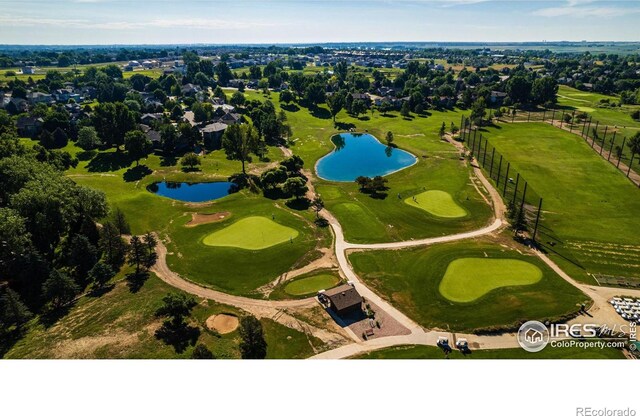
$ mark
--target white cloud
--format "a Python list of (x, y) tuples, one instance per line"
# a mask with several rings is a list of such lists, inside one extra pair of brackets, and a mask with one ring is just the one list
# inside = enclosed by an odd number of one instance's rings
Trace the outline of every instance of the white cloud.
[[(115, 21), (95, 22), (79, 19), (60, 19), (5, 16), (0, 16), (0, 24), (4, 26), (23, 27), (45, 26), (49, 27), (79, 29), (93, 29), (118, 30), (152, 28), (163, 28), (167, 29), (172, 28), (201, 29), (210, 30), (223, 29), (228, 30), (275, 26), (275, 23), (255, 21), (246, 21), (235, 19), (226, 20), (220, 19), (189, 18), (187, 19), (153, 19), (145, 21)], [(283, 26), (280, 22), (279, 26)]]
[(588, 17), (617, 17), (640, 12), (639, 8), (622, 7), (614, 5), (604, 5), (611, 2), (595, 0), (567, 0), (565, 5), (556, 7), (549, 7), (540, 9), (535, 11), (534, 15), (546, 17), (577, 17), (581, 18)]

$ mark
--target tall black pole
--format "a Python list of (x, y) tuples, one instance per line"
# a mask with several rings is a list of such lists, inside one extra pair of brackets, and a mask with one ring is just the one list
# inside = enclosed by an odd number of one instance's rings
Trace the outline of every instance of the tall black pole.
[(605, 128), (604, 134), (600, 151), (600, 155), (602, 155), (603, 150), (606, 140), (607, 133), (608, 129), (608, 124)]
[(628, 170), (626, 176), (629, 177), (630, 172), (632, 164), (634, 159), (635, 153), (632, 152), (632, 154), (628, 168)]
[(482, 166), (484, 167), (486, 164), (486, 157), (487, 149), (488, 139), (485, 139), (484, 153), (483, 158)]
[[(616, 166), (618, 169), (621, 161), (622, 155), (622, 152), (618, 158), (618, 161)], [(624, 146), (626, 141), (626, 135), (623, 139), (622, 146), (621, 148), (624, 150)]]
[[(503, 158), (501, 154), (500, 157), (498, 171), (496, 183), (496, 189), (499, 185), (499, 183), (501, 172), (502, 158), (503, 160)], [(495, 151), (495, 148), (494, 149)]]
[(492, 151), (491, 161), (490, 170), (490, 178), (492, 178), (493, 165), (494, 161), (495, 151), (495, 146)]
[(594, 146), (595, 141), (599, 125), (599, 119), (596, 123), (596, 127), (595, 125), (593, 135), (591, 147), (593, 148)]
[(506, 189), (508, 182), (508, 178), (510, 167), (510, 163), (509, 161), (507, 167), (506, 171), (504, 184), (503, 193), (503, 198), (506, 194)]
[(540, 198), (539, 203), (538, 209), (535, 222), (534, 230), (532, 238), (532, 239), (535, 243), (535, 239), (537, 234), (538, 224), (540, 216), (541, 209), (542, 203), (542, 198)]
[(608, 156), (607, 161), (610, 161), (610, 159), (612, 152), (613, 147), (615, 142), (616, 136), (617, 131), (614, 131), (613, 138), (612, 136), (611, 144)]
[(517, 193), (519, 182), (519, 178), (520, 176), (518, 171), (514, 192), (514, 194), (512, 200), (512, 204), (515, 204), (515, 201)]

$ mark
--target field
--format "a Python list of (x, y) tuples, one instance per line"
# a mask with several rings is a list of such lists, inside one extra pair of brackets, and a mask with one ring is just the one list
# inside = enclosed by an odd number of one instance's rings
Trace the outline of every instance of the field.
[(449, 193), (437, 190), (430, 190), (405, 199), (405, 202), (411, 206), (424, 210), (435, 216), (447, 218), (457, 218), (466, 216), (467, 212), (455, 202)]
[[(500, 124), (498, 128), (489, 128), (486, 134), (490, 142), (528, 182), (535, 192), (543, 198), (542, 231), (540, 239), (548, 250), (559, 252), (562, 256), (553, 256), (572, 276), (592, 284), (596, 282), (585, 272), (631, 277), (640, 277), (640, 248), (636, 231), (640, 226), (640, 217), (632, 213), (640, 212), (640, 190), (613, 166), (599, 156), (578, 136), (542, 123), (517, 123), (513, 124)], [(550, 247), (547, 242), (554, 242), (554, 246)]]
[(462, 303), (470, 302), (480, 298), (493, 290), (504, 287), (536, 284), (542, 277), (542, 271), (532, 264), (524, 261), (511, 259), (465, 258), (459, 258), (449, 264), (439, 286), (440, 293), (449, 300)]
[(229, 247), (239, 248), (249, 250), (262, 250), (286, 242), (292, 242), (299, 234), (298, 230), (283, 226), (265, 217), (253, 216), (246, 217), (222, 229), (208, 235), (204, 238), (203, 243), (208, 246)]
[[(578, 311), (578, 305), (587, 300), (585, 296), (550, 270), (547, 266), (534, 256), (522, 254), (496, 241), (482, 240), (476, 241), (444, 244), (430, 247), (404, 250), (354, 252), (349, 257), (355, 270), (369, 286), (422, 326), (430, 328), (434, 327), (454, 331), (473, 331), (481, 328), (517, 326), (519, 322), (531, 319), (545, 320)], [(440, 291), (441, 282), (451, 262), (466, 258), (523, 260), (543, 271), (539, 282), (523, 286), (512, 286), (496, 288), (475, 300), (470, 300), (464, 303), (453, 302), (442, 295)], [(483, 275), (494, 269), (492, 264), (489, 270), (476, 268), (475, 274)]]
[[(321, 157), (332, 151), (334, 147), (330, 140), (332, 134), (352, 128), (357, 131), (368, 132), (378, 138), (385, 137), (386, 131), (392, 131), (398, 147), (417, 156), (419, 160), (416, 165), (388, 176), (387, 192), (375, 198), (360, 192), (356, 184), (331, 182), (318, 179), (314, 181), (316, 190), (321, 196), (326, 206), (340, 221), (348, 241), (357, 242), (382, 242), (435, 236), (478, 228), (490, 221), (491, 210), (469, 179), (470, 168), (459, 160), (459, 152), (450, 144), (439, 139), (438, 130), (442, 123), (459, 125), (463, 111), (451, 111), (435, 112), (406, 119), (393, 114), (383, 115), (376, 111), (355, 119), (344, 111), (338, 114), (335, 127), (325, 104), (311, 110), (292, 105), (283, 107), (293, 131), (291, 150), (305, 160), (305, 168), (310, 170)], [(440, 189), (451, 194), (457, 204), (463, 207), (470, 215), (461, 218), (441, 218), (405, 204), (403, 199), (421, 192), (426, 189)], [(273, 93), (267, 98), (261, 92), (247, 91), (247, 98), (261, 100), (270, 99), (279, 107), (278, 94)]]
[[(173, 346), (167, 345), (155, 337), (153, 332), (161, 326), (162, 318), (155, 317), (155, 311), (161, 304), (162, 297), (169, 293), (178, 292), (152, 275), (137, 293), (132, 293), (126, 281), (119, 281), (112, 290), (100, 297), (84, 296), (70, 309), (68, 314), (56, 321), (44, 321), (35, 319), (29, 324), (27, 335), (10, 348), (4, 357), (12, 359), (21, 358), (103, 358), (154, 359), (190, 358), (193, 347), (189, 346), (183, 351), (177, 352)], [(237, 309), (201, 299), (194, 309), (189, 323), (201, 329), (197, 343), (205, 344), (217, 358), (241, 358), (238, 347), (239, 337), (236, 331), (221, 336), (207, 329), (204, 321), (213, 314), (226, 313), (242, 315)], [(271, 321), (263, 322), (266, 340), (269, 344), (267, 358), (280, 358), (284, 356), (303, 358), (313, 354), (309, 341), (321, 346), (321, 341)], [(124, 277), (123, 273), (116, 277), (115, 281)]]
[[(537, 353), (530, 353), (521, 349), (478, 350), (466, 355), (455, 349), (447, 358), (452, 359), (564, 359), (624, 359), (625, 357), (621, 350), (609, 348), (603, 349), (557, 348), (549, 348), (549, 347)], [(410, 346), (401, 346), (388, 348), (370, 352), (356, 357), (362, 359), (444, 359), (445, 356), (442, 350), (433, 346), (414, 345)]]
[[(268, 283), (297, 265), (303, 265), (316, 257), (315, 246), (324, 244), (328, 230), (319, 228), (312, 223), (313, 213), (307, 212), (302, 215), (296, 214), (266, 198), (243, 192), (219, 200), (198, 212), (213, 212), (228, 211), (232, 216), (223, 221), (192, 227), (184, 226), (191, 219), (190, 215), (184, 215), (172, 222), (166, 233), (169, 241), (167, 261), (170, 268), (185, 278), (229, 293), (250, 296), (258, 296), (254, 291), (259, 287)], [(285, 240), (282, 244), (272, 245), (265, 245), (262, 240), (244, 240), (245, 235), (242, 236), (246, 248), (235, 246), (210, 246), (206, 240), (212, 236), (221, 236), (217, 232), (223, 232), (222, 238), (230, 232), (225, 230), (239, 223), (241, 227), (251, 225), (242, 219), (262, 216), (268, 222), (275, 217), (274, 225), (299, 232), (298, 236), (290, 243), (291, 232), (283, 233), (277, 241)], [(254, 234), (260, 225), (254, 225), (254, 229), (245, 229), (246, 234)], [(234, 227), (231, 231), (233, 235), (239, 235), (235, 232)]]

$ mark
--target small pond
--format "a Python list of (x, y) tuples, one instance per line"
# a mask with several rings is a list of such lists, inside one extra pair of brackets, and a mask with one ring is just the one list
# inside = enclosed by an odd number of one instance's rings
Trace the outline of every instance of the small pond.
[(333, 151), (318, 161), (316, 168), (317, 173), (320, 178), (331, 181), (350, 182), (361, 176), (371, 177), (388, 175), (410, 166), (416, 163), (417, 158), (409, 152), (382, 144), (373, 135), (358, 133), (341, 133), (330, 138), (335, 146)]
[(165, 181), (151, 184), (146, 188), (152, 193), (173, 199), (186, 202), (205, 202), (221, 198), (230, 194), (237, 190), (237, 185), (230, 182), (204, 182), (198, 183), (176, 182), (169, 182)]

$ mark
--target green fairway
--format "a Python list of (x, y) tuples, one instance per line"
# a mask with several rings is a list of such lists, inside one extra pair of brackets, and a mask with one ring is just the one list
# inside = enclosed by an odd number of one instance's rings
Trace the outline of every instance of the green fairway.
[[(498, 244), (493, 239), (442, 244), (428, 247), (402, 250), (353, 252), (349, 257), (356, 271), (370, 287), (395, 306), (424, 327), (445, 329), (452, 331), (471, 331), (479, 329), (496, 328), (510, 329), (517, 328), (522, 322), (533, 319), (544, 321), (551, 320), (576, 312), (582, 302), (587, 302), (588, 298), (556, 274), (538, 258)], [(539, 270), (542, 274), (538, 281), (525, 285), (511, 285), (503, 287), (496, 287), (479, 297), (479, 291), (490, 289), (478, 285), (473, 292), (475, 299), (471, 300), (471, 294), (466, 297), (464, 303), (454, 302), (447, 296), (467, 296), (454, 288), (462, 288), (463, 281), (453, 278), (454, 287), (447, 287), (446, 296), (441, 293), (440, 286), (450, 264), (459, 259), (469, 259), (507, 261), (503, 266), (525, 263), (533, 268), (529, 273)], [(469, 270), (471, 277), (488, 276), (486, 272), (479, 269), (472, 269), (463, 262), (463, 269)], [(493, 270), (498, 263), (488, 263)], [(505, 238), (503, 244), (509, 243)]]
[(437, 190), (429, 190), (405, 199), (405, 203), (428, 212), (433, 215), (446, 218), (458, 218), (466, 216), (467, 212), (460, 205), (459, 206), (448, 192)]
[(258, 216), (254, 216), (242, 219), (220, 230), (207, 235), (203, 240), (204, 244), (209, 246), (228, 247), (234, 247), (249, 250), (260, 250), (286, 242), (292, 242), (300, 233), (296, 230), (279, 224), (267, 218)]
[[(559, 254), (553, 258), (574, 277), (591, 284), (597, 284), (586, 272), (628, 277), (640, 277), (640, 245), (637, 232), (640, 227), (640, 190), (619, 171), (595, 152), (578, 136), (543, 123), (516, 123), (512, 124), (500, 124), (499, 128), (488, 128), (485, 134), (490, 142), (528, 182), (529, 188), (543, 198), (543, 204), (539, 237), (547, 252)], [(530, 205), (538, 203), (538, 198), (529, 201)]]
[(542, 271), (534, 265), (525, 261), (510, 259), (464, 258), (460, 258), (451, 262), (447, 268), (439, 287), (440, 293), (446, 298), (455, 302), (471, 302), (500, 287), (536, 284), (542, 277)]
[(531, 353), (519, 348), (509, 349), (481, 350), (474, 350), (469, 354), (463, 354), (459, 351), (455, 350), (446, 357), (443, 351), (439, 348), (434, 346), (416, 345), (408, 345), (381, 349), (360, 355), (353, 358), (366, 359), (442, 359), (446, 358), (451, 359), (626, 359), (621, 350), (611, 348), (599, 349), (594, 348), (588, 349), (584, 349), (576, 347), (570, 348), (547, 348), (537, 353)]
[(334, 275), (330, 274), (320, 274), (308, 277), (297, 280), (295, 280), (286, 285), (285, 292), (291, 295), (298, 296), (303, 295), (314, 294), (320, 290), (332, 288), (339, 283), (340, 279)]

